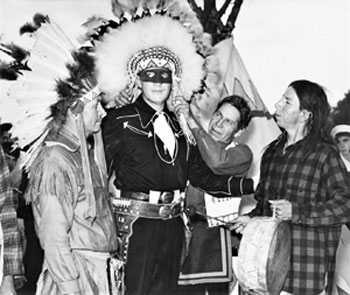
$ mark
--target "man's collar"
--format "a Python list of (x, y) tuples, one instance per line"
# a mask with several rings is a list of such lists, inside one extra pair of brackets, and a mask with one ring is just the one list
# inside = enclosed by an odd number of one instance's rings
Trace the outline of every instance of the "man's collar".
[(52, 140), (51, 141), (50, 136), (45, 142), (47, 146), (59, 145), (64, 147), (68, 150), (72, 152), (74, 152), (78, 150), (80, 146), (80, 143), (78, 137), (73, 134), (65, 128), (63, 127), (60, 131), (58, 136), (56, 139)]
[[(277, 150), (283, 151), (286, 143), (287, 141), (287, 135), (286, 131), (283, 131), (282, 134), (280, 134), (275, 145), (274, 144), (274, 149)], [(302, 138), (304, 139), (299, 140), (293, 144), (288, 147), (302, 146), (305, 145), (306, 137)]]
[(226, 152), (228, 149), (236, 147), (238, 144), (237, 142), (233, 140), (234, 141), (232, 141), (227, 144), (223, 144), (225, 147)]
[[(146, 127), (147, 125), (151, 123), (157, 114), (157, 111), (155, 110), (145, 102), (141, 95), (139, 96), (135, 103), (135, 107), (140, 116), (140, 121), (141, 119), (142, 126)], [(169, 115), (169, 111), (167, 110), (166, 103), (165, 103), (164, 107), (163, 112)]]

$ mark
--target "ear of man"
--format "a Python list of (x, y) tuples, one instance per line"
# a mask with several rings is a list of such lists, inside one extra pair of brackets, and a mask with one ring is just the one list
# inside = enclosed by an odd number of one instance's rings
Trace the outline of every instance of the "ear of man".
[(309, 111), (305, 109), (304, 109), (300, 111), (299, 122), (300, 123), (308, 123), (306, 122), (312, 119), (312, 113)]
[(142, 86), (141, 81), (139, 76), (137, 75), (135, 80), (135, 84), (138, 89), (142, 89)]

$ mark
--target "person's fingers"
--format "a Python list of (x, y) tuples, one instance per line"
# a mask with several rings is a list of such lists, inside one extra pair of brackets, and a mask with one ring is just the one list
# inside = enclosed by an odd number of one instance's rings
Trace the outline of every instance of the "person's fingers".
[(236, 218), (230, 221), (230, 223), (235, 224), (241, 224), (242, 223), (242, 219), (241, 216), (237, 216)]
[(243, 233), (245, 226), (243, 223), (238, 226), (240, 227), (237, 227), (236, 232), (237, 233)]
[(237, 223), (232, 225), (228, 228), (232, 231), (232, 230), (236, 232), (237, 233), (241, 233), (244, 229), (246, 226), (246, 224), (242, 223)]
[(188, 105), (184, 104), (177, 104), (179, 105), (175, 105), (174, 110), (177, 115), (180, 115), (181, 113), (187, 116), (189, 112), (188, 107)]
[(177, 115), (178, 115), (183, 112), (183, 106), (179, 105), (175, 105), (174, 110)]
[(117, 96), (115, 100), (117, 104), (122, 106), (125, 105), (129, 104), (130, 102), (128, 97), (122, 96)]
[(234, 224), (230, 226), (230, 229), (235, 230), (241, 226), (241, 224), (237, 224), (239, 223), (235, 224)]
[(279, 199), (275, 200), (268, 200), (268, 201), (271, 205), (282, 206), (280, 205), (285, 205), (287, 202), (287, 200), (283, 199)]
[(177, 95), (179, 96), (174, 97), (173, 100), (175, 105), (179, 104), (183, 104), (186, 103), (187, 105), (187, 102), (183, 96)]

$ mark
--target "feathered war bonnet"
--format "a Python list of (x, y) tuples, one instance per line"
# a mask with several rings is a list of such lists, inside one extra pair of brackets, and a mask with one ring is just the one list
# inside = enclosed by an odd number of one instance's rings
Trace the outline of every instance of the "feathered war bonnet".
[(201, 81), (204, 77), (203, 65), (205, 60), (196, 52), (196, 47), (192, 40), (192, 35), (188, 33), (181, 23), (165, 15), (153, 15), (144, 17), (134, 22), (128, 22), (124, 24), (118, 29), (105, 36), (102, 42), (97, 45), (96, 54), (97, 77), (102, 88), (108, 97), (112, 98), (125, 88), (134, 88), (136, 77), (139, 72), (150, 67), (163, 67), (171, 70), (173, 77), (174, 91), (183, 94), (189, 101), (193, 91), (199, 90), (201, 86)]
[[(135, 84), (136, 77), (141, 71), (150, 67), (162, 67), (170, 69), (172, 73), (173, 88), (171, 97), (182, 96), (189, 102), (194, 94), (202, 91), (207, 82), (213, 85), (219, 85), (221, 80), (217, 58), (213, 54), (213, 48), (211, 44), (211, 36), (204, 32), (199, 20), (186, 1), (143, 1), (139, 0), (129, 1), (114, 1), (112, 3), (113, 12), (117, 18), (115, 29), (109, 29), (96, 43), (95, 53), (96, 59), (96, 72), (98, 81), (105, 94), (105, 102), (109, 108), (115, 106), (114, 99), (123, 90), (128, 90), (132, 95), (133, 102), (139, 94)], [(173, 102), (168, 103), (170, 110)]]
[[(3, 116), (3, 120), (13, 125), (12, 134), (18, 138), (18, 143), (20, 147), (30, 146), (27, 158), (24, 164), (30, 174), (32, 163), (37, 157), (49, 133), (55, 137), (63, 130), (68, 114), (68, 110), (71, 110), (75, 118), (77, 129), (76, 135), (79, 140), (85, 184), (85, 192), (89, 201), (86, 210), (86, 217), (92, 217), (93, 220), (96, 215), (96, 206), (94, 200), (90, 166), (87, 148), (87, 143), (82, 115), (84, 104), (96, 97), (101, 93), (96, 79), (93, 74), (94, 66), (94, 58), (86, 52), (79, 50), (79, 44), (69, 39), (59, 26), (46, 16), (38, 14), (33, 17), (34, 23), (24, 25), (20, 31), (24, 38), (27, 49), (23, 50), (25, 57), (14, 53), (19, 51), (20, 47), (13, 44), (7, 45), (2, 44), (1, 50), (14, 59), (10, 62), (3, 62), (1, 73), (11, 73), (10, 77), (13, 81), (4, 99), (9, 114)], [(103, 182), (106, 178), (106, 168), (101, 136), (100, 132), (94, 135), (95, 151), (95, 157)], [(2, 78), (9, 75), (1, 74)]]

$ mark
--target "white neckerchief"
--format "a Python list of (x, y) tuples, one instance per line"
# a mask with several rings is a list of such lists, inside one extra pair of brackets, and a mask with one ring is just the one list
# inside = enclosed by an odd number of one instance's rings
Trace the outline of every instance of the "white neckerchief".
[(175, 149), (176, 142), (174, 133), (173, 132), (167, 121), (166, 117), (165, 117), (163, 112), (159, 112), (161, 113), (158, 113), (158, 117), (154, 120), (153, 124), (154, 128), (154, 133), (160, 138), (164, 145), (164, 149), (168, 151), (172, 159), (174, 157)]

